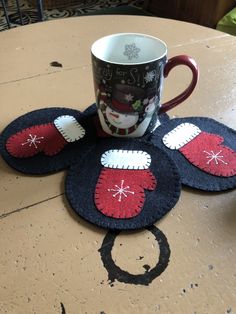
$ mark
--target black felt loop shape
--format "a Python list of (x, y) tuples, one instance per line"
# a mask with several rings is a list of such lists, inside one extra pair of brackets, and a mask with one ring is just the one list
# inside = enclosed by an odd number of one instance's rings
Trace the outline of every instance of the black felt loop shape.
[(171, 131), (176, 127), (182, 123), (191, 123), (199, 127), (201, 131), (212, 133), (216, 134), (224, 138), (224, 142), (222, 144), (236, 151), (236, 131), (217, 121), (213, 119), (204, 117), (188, 117), (184, 118), (178, 118), (172, 119), (161, 125), (156, 129), (150, 139), (151, 143), (165, 151), (174, 162), (175, 162), (180, 174), (182, 184), (194, 188), (206, 191), (215, 191), (215, 192), (227, 190), (232, 189), (236, 187), (236, 176), (228, 177), (221, 177), (212, 175), (203, 171), (190, 163), (178, 150), (170, 149), (164, 145), (163, 140), (164, 135)]
[[(88, 128), (86, 121), (80, 121), (83, 117), (80, 111), (68, 108), (63, 108), (54, 107), (50, 108), (40, 109), (28, 113), (16, 119), (7, 126), (3, 131), (0, 138), (0, 152), (4, 160), (13, 168), (18, 171), (28, 174), (47, 174), (59, 171), (68, 168), (72, 163), (77, 161), (79, 154), (81, 154), (88, 149), (92, 143), (95, 143), (94, 133), (95, 131), (89, 126)], [(9, 154), (5, 146), (6, 142), (10, 136), (26, 128), (41, 124), (45, 124), (53, 122), (57, 117), (62, 115), (72, 115), (85, 129), (86, 133), (84, 137), (73, 143), (69, 143), (57, 154), (53, 156), (47, 156), (43, 153), (40, 153), (32, 157), (26, 158), (16, 158)]]
[[(177, 202), (180, 196), (181, 186), (179, 174), (174, 162), (170, 159), (166, 153), (150, 144), (138, 140), (113, 138), (111, 139), (105, 139), (84, 155), (80, 162), (72, 165), (68, 172), (65, 182), (65, 192), (69, 203), (73, 210), (80, 216), (86, 220), (100, 227), (113, 230), (132, 230), (147, 227), (159, 220), (173, 208)], [(94, 201), (94, 194), (97, 181), (99, 177), (102, 166), (100, 162), (101, 155), (106, 151), (112, 149), (137, 150), (143, 150), (152, 156), (152, 162), (149, 168), (151, 172), (155, 175), (157, 182), (157, 188), (153, 191), (145, 191), (145, 201), (142, 211), (136, 216), (128, 219), (114, 218), (103, 215), (96, 207)]]
[(108, 272), (108, 277), (111, 284), (116, 280), (127, 284), (144, 285), (148, 285), (165, 270), (168, 265), (170, 256), (170, 250), (167, 238), (162, 231), (153, 225), (146, 228), (149, 231), (154, 235), (159, 247), (159, 258), (156, 265), (151, 269), (147, 271), (143, 274), (131, 274), (124, 270), (119, 267), (115, 262), (112, 257), (112, 249), (116, 238), (119, 233), (118, 231), (114, 232), (109, 231), (105, 237), (102, 244), (101, 248), (99, 250), (103, 264)]

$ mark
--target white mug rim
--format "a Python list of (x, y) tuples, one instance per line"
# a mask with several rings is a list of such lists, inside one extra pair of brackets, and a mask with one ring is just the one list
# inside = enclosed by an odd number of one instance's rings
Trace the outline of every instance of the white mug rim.
[[(167, 44), (162, 40), (154, 36), (147, 34), (141, 33), (125, 32), (123, 33), (117, 33), (104, 36), (98, 39), (94, 42), (93, 43), (91, 47), (91, 54), (99, 60), (110, 64), (123, 65), (127, 66), (132, 65), (139, 65), (146, 64), (160, 60), (166, 56), (167, 54)], [(140, 36), (153, 39), (161, 43), (165, 49), (165, 52), (161, 55), (156, 58), (142, 62), (131, 62), (133, 63), (127, 62), (116, 62), (108, 60), (107, 59), (98, 57), (94, 50), (95, 50), (95, 45), (100, 41), (110, 37), (110, 38), (114, 37), (123, 36), (123, 35), (127, 36), (128, 35)]]

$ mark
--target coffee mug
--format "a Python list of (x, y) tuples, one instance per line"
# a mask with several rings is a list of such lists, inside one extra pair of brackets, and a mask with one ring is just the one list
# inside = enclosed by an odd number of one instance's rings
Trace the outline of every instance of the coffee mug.
[[(100, 123), (104, 132), (113, 136), (120, 137), (140, 137), (154, 131), (156, 127), (160, 124), (159, 115), (171, 109), (179, 104), (189, 97), (196, 85), (198, 80), (198, 67), (195, 61), (191, 57), (184, 55), (176, 56), (168, 60), (167, 57), (167, 46), (162, 40), (145, 34), (133, 33), (118, 33), (101, 38), (94, 42), (91, 48), (92, 66), (96, 101)], [(192, 79), (189, 85), (182, 93), (166, 103), (160, 104), (163, 81), (174, 67), (179, 65), (185, 65), (190, 68), (192, 75)]]

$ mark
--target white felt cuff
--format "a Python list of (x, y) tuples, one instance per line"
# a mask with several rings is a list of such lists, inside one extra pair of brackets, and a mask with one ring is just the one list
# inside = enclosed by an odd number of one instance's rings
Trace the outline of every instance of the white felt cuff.
[(63, 115), (54, 120), (54, 124), (55, 126), (65, 139), (68, 142), (73, 142), (81, 138), (85, 135), (85, 131), (84, 129), (77, 121), (73, 116), (67, 115)]
[(193, 139), (198, 135), (202, 132), (201, 131), (196, 125), (189, 123), (182, 123), (168, 133), (163, 137), (163, 142), (165, 146), (171, 149), (178, 149), (182, 147)]
[(102, 154), (101, 159), (101, 164), (105, 167), (117, 169), (146, 169), (150, 166), (151, 160), (151, 156), (147, 153), (143, 151), (131, 150), (109, 150)]

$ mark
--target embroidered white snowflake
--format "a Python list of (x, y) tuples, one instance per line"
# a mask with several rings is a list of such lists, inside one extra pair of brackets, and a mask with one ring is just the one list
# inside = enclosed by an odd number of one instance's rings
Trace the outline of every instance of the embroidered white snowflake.
[(129, 102), (132, 101), (133, 101), (134, 96), (130, 94), (126, 94), (125, 96), (125, 100)]
[(129, 44), (125, 45), (125, 50), (123, 54), (128, 57), (129, 60), (136, 58), (136, 59), (139, 57), (139, 53), (141, 49), (137, 47), (136, 47), (135, 43), (131, 43), (133, 44)]
[(120, 203), (122, 199), (122, 195), (124, 197), (127, 197), (127, 194), (134, 194), (134, 192), (129, 190), (130, 186), (125, 186), (124, 188), (124, 180), (121, 180), (121, 182), (120, 186), (117, 185), (116, 184), (114, 189), (108, 189), (109, 192), (117, 192), (112, 195), (114, 197), (118, 196), (118, 200)]
[(207, 154), (206, 158), (209, 159), (207, 162), (208, 165), (211, 161), (214, 161), (217, 166), (220, 163), (218, 162), (222, 162), (222, 163), (227, 165), (228, 163), (223, 160), (224, 156), (222, 155), (220, 155), (222, 151), (221, 149), (219, 152), (215, 153), (211, 150), (212, 151), (208, 152), (204, 150), (204, 154), (205, 153)]
[(155, 78), (155, 71), (150, 71), (146, 73), (144, 77), (144, 79), (146, 82), (147, 83), (152, 82)]
[(42, 143), (41, 142), (40, 140), (45, 138), (43, 137), (37, 137), (37, 135), (35, 135), (29, 134), (29, 138), (25, 141), (27, 142), (20, 144), (23, 146), (27, 144), (28, 144), (30, 148), (33, 144), (36, 149), (38, 148), (37, 145), (38, 144)]

